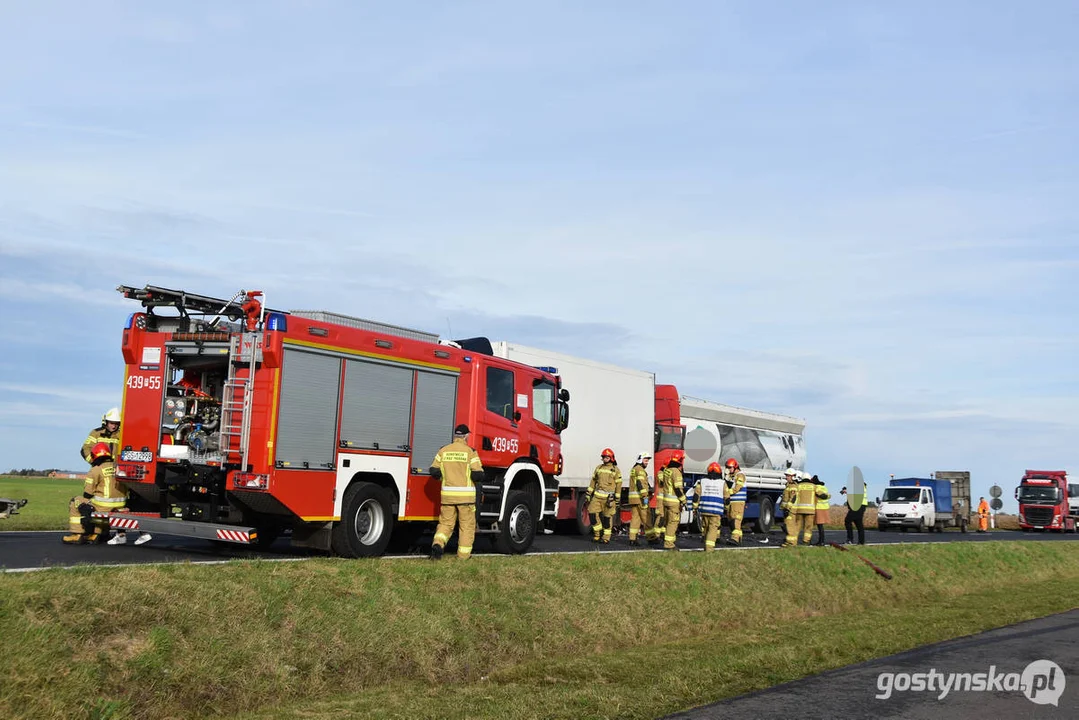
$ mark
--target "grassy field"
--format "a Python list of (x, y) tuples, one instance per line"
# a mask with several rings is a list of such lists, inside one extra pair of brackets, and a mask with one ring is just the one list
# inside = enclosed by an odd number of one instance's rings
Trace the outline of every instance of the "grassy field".
[(713, 553), (644, 553), (474, 558), (467, 562), (313, 560), (300, 563), (243, 562), (219, 566), (178, 565), (122, 568), (86, 568), (0, 576), (0, 629), (7, 648), (0, 656), (0, 710), (6, 717), (195, 718), (355, 717), (648, 718), (914, 646), (1073, 608), (1079, 593), (1079, 557), (1071, 543), (1012, 543), (869, 547), (862, 554), (893, 572), (896, 579), (885, 582), (850, 553), (818, 548)]
[[(847, 511), (846, 506), (838, 506), (832, 505), (830, 509), (830, 520), (825, 527), (829, 529), (845, 529), (844, 521)], [(995, 520), (995, 530), (1020, 530), (1018, 516), (998, 514)], [(877, 508), (867, 508), (864, 515), (863, 524), (867, 530), (875, 530), (877, 526)], [(968, 528), (968, 533), (977, 529), (977, 517), (975, 516)], [(949, 528), (944, 532), (959, 532), (958, 528)]]
[(68, 526), (68, 505), (72, 497), (81, 494), (83, 485), (82, 480), (52, 478), (0, 476), (0, 497), (12, 499), (28, 499), (27, 505), (20, 509), (16, 515), (0, 520), (0, 531), (35, 530), (66, 530)]

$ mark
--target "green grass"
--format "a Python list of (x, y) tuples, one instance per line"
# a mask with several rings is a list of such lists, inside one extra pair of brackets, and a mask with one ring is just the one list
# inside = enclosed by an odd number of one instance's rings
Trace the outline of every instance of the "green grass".
[(467, 562), (313, 560), (297, 563), (243, 562), (220, 566), (177, 565), (123, 568), (85, 568), (0, 576), (0, 629), (7, 648), (0, 656), (0, 710), (6, 717), (283, 717), (651, 717), (887, 653), (1071, 608), (1079, 594), (1079, 557), (1071, 543), (1016, 542), (1003, 544), (964, 543), (861, 548), (862, 554), (895, 573), (894, 581), (884, 581), (850, 553), (815, 548), (712, 553), (638, 553), (474, 558)]
[(12, 499), (28, 499), (28, 503), (15, 514), (5, 519), (0, 519), (0, 531), (51, 530), (66, 530), (68, 526), (68, 505), (72, 497), (81, 494), (84, 482), (76, 479), (0, 476), (0, 497)]

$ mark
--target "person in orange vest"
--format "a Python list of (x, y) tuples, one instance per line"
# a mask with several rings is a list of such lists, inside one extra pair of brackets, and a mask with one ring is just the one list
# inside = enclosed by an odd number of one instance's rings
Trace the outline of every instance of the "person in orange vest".
[(441, 507), (439, 521), (431, 549), (431, 560), (442, 559), (445, 545), (454, 532), (455, 526), (459, 526), (457, 557), (464, 559), (470, 558), (476, 529), (476, 498), (475, 483), (483, 481), (484, 470), (477, 453), (468, 443), (470, 432), (467, 425), (461, 424), (454, 429), (454, 441), (438, 450), (430, 469), (430, 475), (441, 482)]
[(978, 532), (988, 532), (988, 523), (990, 512), (990, 506), (984, 497), (980, 497), (980, 500), (978, 508), (979, 525)]

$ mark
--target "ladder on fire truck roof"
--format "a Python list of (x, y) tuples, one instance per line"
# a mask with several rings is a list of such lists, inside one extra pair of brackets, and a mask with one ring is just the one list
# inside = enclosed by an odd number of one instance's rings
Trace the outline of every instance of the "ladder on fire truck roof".
[[(230, 343), (228, 376), (224, 384), (221, 405), (220, 445), (223, 463), (228, 464), (239, 464), (242, 473), (247, 471), (249, 446), (251, 410), (256, 366), (261, 354), (262, 332), (242, 332), (231, 336)], [(236, 372), (243, 367), (246, 358), (247, 377), (239, 377)]]

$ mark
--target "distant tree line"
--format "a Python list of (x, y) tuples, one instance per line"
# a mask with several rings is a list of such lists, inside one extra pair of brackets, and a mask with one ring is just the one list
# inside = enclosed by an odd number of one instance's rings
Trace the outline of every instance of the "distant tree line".
[(40, 470), (33, 468), (26, 468), (19, 470), (13, 468), (6, 473), (6, 475), (24, 477), (46, 477), (53, 472), (68, 472), (57, 468), (52, 468)]

